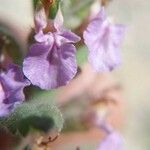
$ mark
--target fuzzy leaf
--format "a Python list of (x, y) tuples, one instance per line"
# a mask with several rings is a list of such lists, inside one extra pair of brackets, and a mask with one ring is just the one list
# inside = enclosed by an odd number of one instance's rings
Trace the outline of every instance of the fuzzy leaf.
[(37, 104), (31, 103), (25, 103), (23, 104), (18, 106), (14, 111), (9, 117), (1, 118), (0, 121), (0, 127), (7, 130), (16, 135), (20, 135), (25, 136), (31, 131), (35, 131), (34, 130), (41, 132), (47, 132), (53, 129), (57, 129), (60, 132), (63, 126), (63, 119), (61, 114), (57, 107), (53, 105), (46, 103), (41, 103)]

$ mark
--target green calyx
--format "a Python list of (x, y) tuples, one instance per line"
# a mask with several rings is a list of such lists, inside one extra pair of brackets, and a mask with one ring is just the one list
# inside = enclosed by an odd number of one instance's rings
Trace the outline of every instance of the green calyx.
[(56, 16), (59, 8), (60, 2), (62, 0), (33, 0), (33, 5), (35, 10), (38, 6), (39, 4), (40, 6), (42, 2), (42, 4), (45, 9), (46, 14), (47, 14), (49, 19), (55, 19)]
[(59, 8), (60, 2), (62, 0), (52, 0), (54, 1), (50, 4), (49, 9), (49, 18), (51, 19), (55, 19), (57, 13)]

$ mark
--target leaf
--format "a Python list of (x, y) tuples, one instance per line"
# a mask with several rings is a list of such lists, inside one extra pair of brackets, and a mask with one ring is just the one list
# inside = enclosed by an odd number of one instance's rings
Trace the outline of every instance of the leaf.
[(1, 118), (0, 121), (0, 127), (7, 130), (16, 135), (26, 136), (29, 132), (35, 130), (41, 132), (47, 132), (53, 129), (57, 129), (60, 132), (63, 126), (63, 119), (61, 114), (57, 107), (48, 103), (40, 103), (36, 104), (29, 102), (18, 106), (14, 111), (9, 117)]

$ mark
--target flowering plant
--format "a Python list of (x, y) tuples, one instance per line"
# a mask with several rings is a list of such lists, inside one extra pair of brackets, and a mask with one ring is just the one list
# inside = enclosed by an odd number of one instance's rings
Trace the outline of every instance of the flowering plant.
[[(61, 131), (64, 122), (61, 113), (54, 103), (48, 100), (45, 102), (33, 100), (24, 102), (25, 98), (24, 89), (28, 86), (35, 86), (43, 90), (52, 90), (67, 85), (77, 75), (78, 67), (76, 58), (77, 44), (82, 39), (88, 50), (88, 62), (92, 67), (94, 72), (103, 73), (101, 72), (111, 71), (117, 67), (121, 63), (120, 52), (120, 46), (124, 34), (125, 28), (123, 25), (117, 24), (112, 24), (106, 15), (104, 7), (101, 7), (98, 14), (90, 19), (89, 23), (83, 33), (82, 37), (81, 37), (70, 30), (64, 27), (64, 21), (60, 4), (60, 0), (34, 0), (35, 10), (34, 21), (35, 25), (34, 30), (34, 41), (30, 44), (29, 49), (20, 66), (15, 64), (12, 60), (8, 62), (7, 58), (2, 51), (1, 55), (0, 82), (0, 127), (18, 136), (27, 136), (31, 134), (35, 137), (39, 137), (39, 133), (43, 135), (44, 134), (56, 130), (57, 134)], [(113, 130), (107, 132), (108, 136), (104, 142), (100, 146), (99, 150), (107, 149), (107, 150), (111, 149), (111, 144), (114, 139), (116, 146), (113, 150), (120, 150), (122, 141), (121, 136)], [(8, 36), (5, 32), (0, 37), (0, 46), (1, 50), (4, 50), (6, 45), (6, 41), (3, 35)], [(105, 132), (107, 127), (101, 122), (96, 123), (100, 128), (104, 128)], [(35, 147), (27, 143), (21, 146), (23, 149), (27, 146), (32, 147)], [(38, 141), (39, 145), (43, 143), (43, 139)], [(52, 140), (48, 136), (48, 142)]]

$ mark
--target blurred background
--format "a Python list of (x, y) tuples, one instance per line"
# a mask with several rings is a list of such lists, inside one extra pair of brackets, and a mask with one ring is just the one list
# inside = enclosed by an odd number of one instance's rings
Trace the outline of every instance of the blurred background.
[[(77, 45), (78, 49), (77, 54), (77, 59), (79, 66), (77, 77), (68, 85), (59, 89), (45, 92), (33, 87), (27, 90), (27, 94), (30, 100), (31, 96), (43, 100), (54, 100), (61, 110), (65, 119), (65, 123), (62, 135), (56, 141), (51, 144), (51, 148), (55, 150), (76, 150), (79, 146), (81, 150), (94, 150), (102, 138), (103, 136), (103, 132), (91, 125), (87, 120), (86, 115), (93, 105), (95, 106), (95, 102), (107, 99), (112, 99), (118, 102), (117, 104), (111, 103), (110, 106), (113, 113), (108, 117), (108, 121), (121, 132), (125, 139), (125, 150), (149, 150), (150, 144), (150, 101), (149, 103), (150, 95), (149, 88), (150, 90), (150, 68), (149, 70), (150, 62), (149, 60), (150, 56), (150, 46), (149, 42), (150, 28), (150, 1), (144, 0), (111, 0), (106, 7), (107, 14), (115, 20), (113, 22), (125, 24), (127, 27), (125, 38), (122, 48), (122, 65), (116, 70), (110, 74), (94, 74), (89, 66), (86, 62), (87, 48), (81, 43)], [(1, 25), (8, 26), (8, 28), (14, 37), (18, 41), (22, 51), (20, 55), (20, 59), (24, 55), (28, 46), (27, 42), (28, 40), (28, 36), (34, 26), (33, 21), (33, 5), (31, 0), (0, 0), (0, 21)], [(99, 1), (89, 0), (80, 1), (78, 0), (63, 0), (62, 5), (66, 28), (67, 27), (75, 31), (79, 35), (81, 35), (88, 21), (89, 13), (92, 17), (100, 8)], [(18, 55), (15, 57), (17, 64), (22, 61), (17, 61)]]

